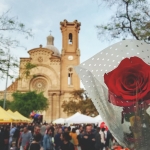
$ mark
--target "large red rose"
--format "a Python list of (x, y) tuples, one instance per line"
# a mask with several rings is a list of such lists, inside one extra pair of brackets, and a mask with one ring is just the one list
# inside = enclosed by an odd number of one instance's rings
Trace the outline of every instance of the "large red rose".
[(150, 66), (147, 64), (141, 59), (137, 57), (133, 57), (129, 58), (126, 58), (120, 62), (120, 63), (117, 68), (110, 72), (104, 75), (104, 80), (106, 85), (107, 85), (109, 92), (109, 99), (111, 103), (118, 106), (122, 106), (124, 107), (133, 105), (137, 101), (142, 101), (150, 99), (149, 95), (150, 91)]

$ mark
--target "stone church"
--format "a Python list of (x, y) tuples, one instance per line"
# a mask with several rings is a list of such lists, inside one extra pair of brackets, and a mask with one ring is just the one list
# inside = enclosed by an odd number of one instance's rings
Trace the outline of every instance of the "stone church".
[[(11, 94), (16, 91), (25, 92), (30, 91), (28, 90), (44, 91), (44, 95), (48, 98), (49, 106), (47, 110), (43, 114), (43, 120), (50, 122), (58, 118), (64, 118), (68, 116), (63, 112), (61, 107), (63, 100), (69, 100), (70, 94), (71, 91), (80, 89), (80, 80), (78, 76), (74, 70), (74, 66), (79, 65), (80, 63), (79, 37), (79, 32), (81, 23), (76, 20), (73, 22), (69, 22), (66, 20), (62, 21), (64, 22), (60, 22), (60, 27), (62, 35), (62, 49), (60, 54), (59, 50), (54, 46), (54, 38), (51, 34), (47, 38), (47, 45), (45, 46), (40, 45), (38, 48), (34, 48), (28, 51), (30, 57), (26, 58), (20, 58), (19, 78), (14, 82), (7, 88), (7, 99), (12, 99)], [(36, 66), (35, 68), (31, 69), (30, 73), (30, 77), (26, 78), (24, 74), (25, 66), (28, 63), (35, 64)], [(4, 94), (2, 90), (0, 93), (0, 99), (2, 99)]]

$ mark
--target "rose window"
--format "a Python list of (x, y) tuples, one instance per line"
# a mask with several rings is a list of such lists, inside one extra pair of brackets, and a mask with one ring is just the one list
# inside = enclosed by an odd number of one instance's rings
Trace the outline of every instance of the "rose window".
[(32, 85), (33, 89), (38, 91), (42, 91), (46, 90), (47, 86), (47, 81), (44, 79), (41, 78), (34, 80)]

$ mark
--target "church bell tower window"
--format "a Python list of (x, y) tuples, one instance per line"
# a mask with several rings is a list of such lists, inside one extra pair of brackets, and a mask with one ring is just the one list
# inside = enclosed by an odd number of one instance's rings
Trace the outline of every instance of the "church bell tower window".
[(68, 70), (68, 85), (73, 85), (72, 79), (73, 75), (73, 68), (70, 67)]
[(72, 33), (69, 33), (69, 35), (68, 44), (72, 45), (73, 41), (73, 37)]

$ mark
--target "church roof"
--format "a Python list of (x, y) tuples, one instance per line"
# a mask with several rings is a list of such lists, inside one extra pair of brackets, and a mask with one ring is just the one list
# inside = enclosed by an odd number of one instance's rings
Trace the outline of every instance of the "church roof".
[(54, 37), (51, 35), (50, 34), (47, 38), (47, 46), (46, 44), (45, 48), (49, 49), (54, 52), (53, 55), (56, 56), (60, 57), (60, 53), (58, 49), (54, 46)]

